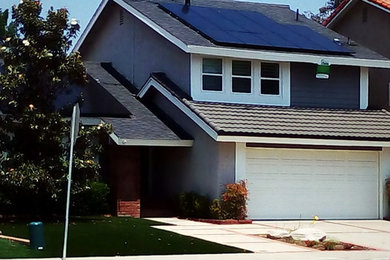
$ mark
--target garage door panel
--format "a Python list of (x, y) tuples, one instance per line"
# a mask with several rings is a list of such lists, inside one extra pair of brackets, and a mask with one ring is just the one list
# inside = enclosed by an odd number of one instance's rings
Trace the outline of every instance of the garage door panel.
[(316, 215), (326, 219), (361, 218), (378, 218), (378, 152), (305, 150), (273, 149), (265, 149), (247, 148), (247, 156), (246, 177), (247, 179), (250, 199), (248, 203), (249, 214), (250, 218), (267, 219), (309, 219)]

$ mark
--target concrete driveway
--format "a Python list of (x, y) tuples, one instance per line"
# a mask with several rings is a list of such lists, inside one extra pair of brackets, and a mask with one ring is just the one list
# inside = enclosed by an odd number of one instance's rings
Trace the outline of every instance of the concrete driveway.
[[(312, 221), (255, 221), (251, 224), (229, 225), (217, 225), (173, 218), (151, 218), (151, 220), (165, 223), (170, 225), (154, 226), (157, 228), (218, 243), (243, 249), (254, 252), (255, 254), (240, 255), (240, 259), (282, 259), (373, 259), (382, 260), (386, 259), (390, 260), (390, 222), (379, 220), (333, 221), (318, 221), (314, 225)], [(368, 247), (375, 249), (371, 251), (321, 251), (289, 244), (264, 238), (258, 235), (267, 234), (275, 230), (293, 230), (308, 227), (312, 227), (320, 229), (326, 232), (328, 238), (332, 238), (338, 240)], [(207, 259), (228, 259), (232, 256), (221, 258), (209, 255)]]

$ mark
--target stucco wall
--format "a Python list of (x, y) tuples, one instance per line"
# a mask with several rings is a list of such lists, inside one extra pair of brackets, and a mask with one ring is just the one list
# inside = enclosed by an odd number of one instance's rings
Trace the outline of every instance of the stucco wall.
[(302, 63), (291, 63), (291, 106), (308, 107), (348, 108), (353, 109), (358, 109), (360, 106), (360, 67), (342, 66), (331, 66), (330, 77), (328, 80), (324, 79), (315, 79), (317, 65), (314, 64)]
[(163, 72), (187, 93), (189, 93), (190, 79), (190, 55), (185, 53), (159, 35), (125, 10), (123, 10), (123, 25), (120, 24), (120, 13), (121, 7), (113, 3), (109, 3), (92, 29), (85, 41), (80, 51), (84, 59), (88, 61), (99, 61), (112, 62), (114, 68), (117, 70), (138, 88), (141, 88), (152, 72)]
[(235, 143), (224, 143), (216, 142), (164, 97), (156, 93), (153, 97), (148, 97), (156, 106), (167, 114), (189, 134), (193, 137), (194, 143), (192, 148), (153, 148), (153, 171), (155, 175), (159, 175), (158, 179), (161, 179), (154, 185), (159, 185), (163, 182), (167, 192), (173, 195), (185, 191), (193, 191), (214, 198), (219, 197), (224, 188), (224, 185), (235, 181), (234, 173), (235, 169)]

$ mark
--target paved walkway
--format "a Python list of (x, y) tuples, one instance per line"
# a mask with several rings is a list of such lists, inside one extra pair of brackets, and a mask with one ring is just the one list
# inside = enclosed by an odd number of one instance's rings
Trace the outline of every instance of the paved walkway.
[[(205, 240), (251, 251), (257, 254), (248, 254), (248, 256), (240, 256), (240, 259), (284, 259), (374, 259), (381, 260), (386, 259), (390, 260), (390, 222), (377, 220), (371, 221), (319, 221), (314, 224), (310, 221), (255, 221), (251, 224), (229, 225), (217, 225), (174, 218), (151, 218), (151, 220), (165, 223), (170, 225), (154, 226), (157, 228)], [(328, 237), (345, 242), (348, 242), (377, 249), (374, 251), (319, 251), (309, 248), (302, 247), (268, 239), (260, 236), (276, 230), (292, 230), (305, 227), (314, 227), (322, 230), (326, 232)], [(210, 259), (228, 259), (233, 256), (224, 257), (210, 256)], [(195, 259), (204, 259), (202, 258), (192, 258)]]

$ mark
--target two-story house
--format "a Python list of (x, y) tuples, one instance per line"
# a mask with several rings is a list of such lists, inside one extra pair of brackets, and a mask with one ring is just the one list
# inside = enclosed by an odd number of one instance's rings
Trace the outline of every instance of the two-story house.
[[(127, 117), (101, 118), (106, 122), (112, 123), (114, 131), (108, 148), (110, 173), (114, 176), (119, 214), (144, 215), (147, 206), (167, 202), (168, 198), (184, 191), (193, 191), (215, 198), (221, 194), (225, 184), (246, 179), (249, 189), (249, 217), (255, 219), (311, 219), (315, 214), (324, 219), (381, 219), (387, 212), (384, 190), (385, 179), (390, 177), (390, 113), (384, 110), (368, 110), (369, 72), (372, 68), (390, 68), (390, 60), (358, 44), (352, 44), (344, 37), (312, 21), (282, 5), (228, 1), (104, 0), (75, 47), (87, 61), (88, 71), (94, 84), (108, 92), (129, 112)], [(113, 107), (101, 105), (100, 110)]]
[[(325, 26), (339, 33), (348, 37), (362, 45), (367, 47), (390, 59), (390, 0), (345, 0), (340, 5), (324, 23)], [(369, 104), (374, 108), (390, 108), (390, 70), (381, 68), (370, 69), (370, 81)]]

